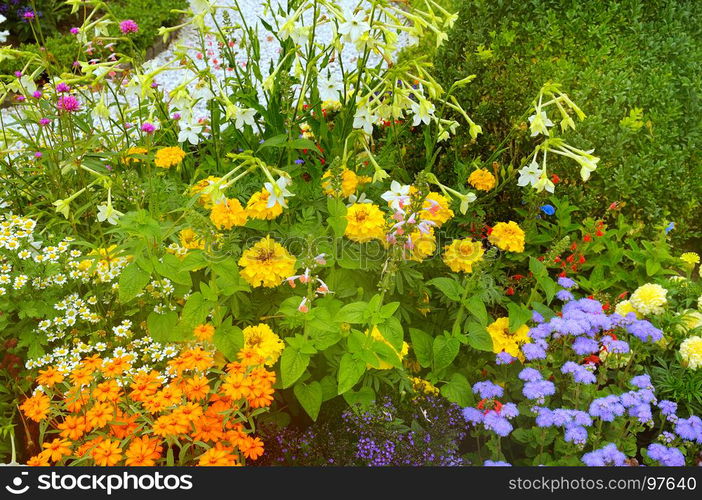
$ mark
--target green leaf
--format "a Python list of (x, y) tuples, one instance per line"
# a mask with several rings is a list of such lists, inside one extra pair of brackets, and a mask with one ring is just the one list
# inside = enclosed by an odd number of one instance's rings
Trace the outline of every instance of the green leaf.
[(347, 403), (352, 407), (358, 405), (362, 408), (366, 408), (373, 404), (376, 398), (375, 391), (370, 387), (361, 387), (358, 391), (348, 391), (343, 394), (343, 396)]
[(149, 283), (150, 278), (150, 274), (142, 269), (136, 262), (132, 262), (123, 269), (119, 279), (119, 298), (121, 303), (126, 303), (135, 298), (137, 294), (141, 292), (145, 286)]
[(410, 335), (412, 343), (412, 348), (419, 363), (422, 367), (426, 368), (431, 365), (432, 355), (432, 344), (433, 340), (431, 336), (420, 330), (414, 328), (410, 328)]
[(282, 388), (286, 388), (289, 387), (298, 380), (309, 364), (310, 359), (310, 355), (301, 353), (299, 349), (292, 346), (287, 346), (282, 354), (280, 363)]
[(401, 302), (392, 302), (382, 306), (380, 310), (380, 316), (385, 319), (390, 318), (395, 312), (398, 308)]
[(314, 381), (309, 384), (299, 382), (295, 385), (293, 390), (295, 395), (303, 408), (313, 421), (316, 421), (323, 401), (323, 391), (322, 386), (319, 381)]
[(205, 321), (210, 312), (211, 303), (205, 300), (200, 292), (194, 292), (188, 299), (181, 314), (181, 320), (184, 327), (192, 329)]
[(433, 346), (433, 351), (434, 369), (438, 370), (449, 366), (458, 354), (460, 347), (460, 341), (454, 337), (448, 337), (444, 335), (440, 335), (434, 339)]
[(155, 259), (153, 263), (156, 272), (162, 276), (169, 279), (175, 283), (188, 286), (192, 286), (192, 280), (189, 272), (183, 269), (181, 261), (174, 255), (170, 254), (165, 254), (160, 261)]
[(367, 318), (368, 303), (364, 302), (353, 302), (342, 307), (337, 314), (336, 319), (337, 322), (355, 323), (364, 323)]
[(492, 339), (490, 335), (484, 326), (478, 323), (471, 321), (468, 325), (468, 344), (475, 349), (481, 351), (492, 352), (493, 348)]
[(441, 394), (450, 401), (464, 407), (468, 406), (473, 402), (473, 398), (470, 385), (465, 377), (459, 373), (454, 373), (451, 377), (449, 381), (440, 388)]
[(661, 271), (662, 267), (659, 261), (651, 258), (647, 259), (645, 264), (646, 268), (646, 272), (648, 276), (653, 276)]
[(322, 390), (323, 401), (326, 401), (332, 399), (337, 396), (337, 387), (336, 378), (332, 375), (327, 375), (321, 379), (320, 383)]
[(182, 340), (179, 338), (181, 334), (180, 330), (176, 328), (178, 321), (178, 314), (174, 311), (169, 311), (164, 314), (160, 314), (152, 311), (147, 318), (147, 326), (150, 335), (156, 342), (168, 342)]
[(484, 303), (481, 298), (479, 294), (476, 294), (466, 300), (464, 304), (466, 308), (482, 325), (486, 325), (489, 319), (487, 311)]
[(224, 324), (217, 328), (213, 337), (213, 342), (216, 348), (230, 361), (235, 360), (239, 351), (242, 349), (245, 343), (243, 333), (240, 327)]
[(378, 324), (377, 327), (381, 334), (398, 353), (402, 348), (404, 337), (404, 332), (401, 323), (397, 318), (391, 317), (381, 324)]
[(509, 330), (512, 332), (516, 332), (517, 329), (523, 325), (524, 325), (530, 320), (532, 315), (529, 309), (523, 305), (514, 303), (509, 303), (507, 308), (509, 313)]
[(460, 284), (455, 280), (450, 278), (444, 277), (439, 277), (431, 280), (426, 283), (432, 285), (439, 289), (445, 296), (451, 300), (456, 301), (460, 301), (462, 293), (464, 291)]
[(355, 357), (349, 353), (345, 353), (342, 357), (339, 367), (338, 382), (338, 394), (343, 394), (352, 388), (360, 379), (365, 372), (366, 368), (366, 362)]

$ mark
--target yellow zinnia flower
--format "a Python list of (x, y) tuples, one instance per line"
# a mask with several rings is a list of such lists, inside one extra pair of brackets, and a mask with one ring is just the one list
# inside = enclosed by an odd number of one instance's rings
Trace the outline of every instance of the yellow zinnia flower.
[(138, 155), (145, 155), (149, 152), (146, 148), (140, 147), (130, 147), (126, 152), (124, 160), (125, 164), (131, 164), (132, 162), (136, 163), (140, 163), (142, 160), (133, 156)]
[(249, 326), (243, 329), (245, 348), (251, 349), (265, 360), (265, 364), (271, 366), (278, 360), (280, 355), (284, 348), (284, 343), (277, 334), (276, 335), (267, 324), (261, 323), (260, 324)]
[(632, 305), (630, 300), (623, 300), (616, 305), (614, 312), (619, 315), (624, 317), (631, 312), (635, 313), (637, 317), (641, 316), (634, 306)]
[(498, 353), (504, 351), (513, 356), (518, 358), (523, 361), (524, 357), (520, 348), (523, 344), (529, 343), (530, 339), (528, 335), (529, 329), (527, 325), (520, 326), (515, 332), (511, 332), (509, 328), (509, 318), (505, 317), (500, 317), (488, 326), (487, 330), (492, 340), (493, 346), (493, 352)]
[(464, 239), (455, 240), (444, 248), (443, 261), (453, 272), (472, 272), (472, 266), (481, 260), (484, 253), (482, 244), (469, 238)]
[(638, 288), (630, 297), (630, 302), (638, 312), (645, 316), (651, 314), (660, 314), (664, 312), (664, 307), (667, 302), (667, 290), (661, 286), (657, 284), (648, 283)]
[(496, 179), (494, 175), (485, 169), (477, 169), (472, 172), (468, 178), (468, 183), (476, 189), (483, 191), (488, 191), (494, 188), (496, 184)]
[[(341, 195), (344, 197), (348, 197), (355, 192), (359, 184), (359, 179), (355, 172), (349, 169), (344, 168), (341, 174)], [(322, 177), (322, 187), (326, 195), (338, 195), (339, 193), (332, 189), (331, 170), (328, 170)]]
[(700, 263), (700, 255), (694, 252), (684, 252), (680, 257), (681, 260), (685, 263), (691, 267), (694, 267), (695, 265)]
[(434, 253), (436, 249), (436, 240), (433, 229), (428, 233), (424, 234), (417, 230), (416, 230), (410, 234), (410, 239), (413, 245), (410, 256), (411, 259), (418, 262), (423, 260)]
[(511, 221), (506, 223), (500, 222), (493, 227), (488, 239), (492, 243), (502, 250), (520, 253), (524, 251), (525, 239), (525, 233), (515, 222)]
[(155, 166), (162, 168), (169, 168), (181, 163), (186, 154), (180, 147), (176, 146), (172, 147), (166, 147), (157, 151), (154, 160)]
[(187, 228), (179, 232), (180, 245), (185, 248), (190, 249), (204, 249), (205, 243), (191, 228)]
[(377, 205), (364, 203), (357, 203), (349, 207), (346, 214), (347, 224), (345, 232), (345, 236), (351, 240), (362, 243), (376, 239), (383, 240), (385, 236), (385, 227), (386, 223), (383, 213)]
[(442, 225), (454, 216), (454, 212), (450, 208), (450, 200), (442, 194), (434, 192), (430, 192), (423, 203), (423, 207), (424, 209), (421, 215), (421, 219), (432, 221), (439, 227)]
[(213, 205), (210, 214), (210, 219), (215, 226), (219, 229), (230, 229), (234, 226), (243, 226), (247, 220), (247, 214), (238, 199), (234, 198), (232, 199), (226, 199)]
[(282, 214), (283, 208), (276, 202), (271, 208), (267, 207), (268, 200), (270, 193), (265, 189), (262, 190), (253, 194), (249, 200), (246, 207), (247, 215), (252, 218), (266, 220), (272, 220)]
[(695, 370), (702, 367), (702, 337), (698, 336), (691, 336), (683, 341), (680, 346), (680, 353), (684, 363), (685, 363), (688, 368)]
[(284, 279), (294, 274), (296, 260), (284, 247), (268, 236), (266, 236), (253, 246), (244, 251), (238, 263), (242, 267), (241, 276), (250, 284), (255, 287), (263, 286), (271, 288), (280, 285)]

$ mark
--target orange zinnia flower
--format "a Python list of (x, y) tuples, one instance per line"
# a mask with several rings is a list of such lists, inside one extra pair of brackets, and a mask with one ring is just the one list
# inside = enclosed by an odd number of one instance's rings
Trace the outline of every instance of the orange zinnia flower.
[(71, 455), (71, 449), (69, 445), (69, 441), (61, 438), (57, 438), (52, 441), (43, 443), (41, 447), (45, 448), (48, 455), (48, 459), (54, 462), (58, 462), (65, 456)]
[(213, 337), (215, 330), (213, 326), (209, 324), (201, 324), (194, 328), (193, 333), (195, 337), (199, 340), (204, 341), (209, 340)]
[(50, 464), (49, 459), (49, 455), (48, 450), (46, 450), (34, 456), (29, 459), (26, 464), (28, 466), (49, 466)]
[(52, 366), (48, 366), (45, 370), (40, 370), (36, 380), (38, 384), (43, 385), (49, 387), (53, 387), (57, 383), (61, 383), (64, 379), (64, 375), (58, 370)]
[(152, 370), (150, 374), (140, 373), (134, 376), (134, 380), (130, 387), (132, 391), (129, 396), (136, 401), (144, 401), (157, 392), (161, 384), (160, 380), (158, 378), (158, 372)]
[(65, 398), (65, 404), (68, 411), (72, 413), (76, 413), (88, 402), (89, 398), (89, 394), (87, 390), (83, 390), (79, 387), (73, 387), (66, 393)]
[(93, 393), (98, 401), (102, 401), (113, 402), (119, 399), (122, 393), (122, 391), (117, 381), (113, 379), (101, 383), (94, 389)]
[(59, 436), (73, 440), (77, 440), (85, 433), (87, 426), (84, 416), (76, 416), (68, 415), (62, 423), (58, 424), (57, 428), (61, 431)]
[(75, 386), (82, 386), (90, 384), (92, 380), (92, 370), (85, 367), (80, 367), (73, 370), (70, 375), (71, 381)]
[(221, 443), (217, 443), (214, 447), (208, 450), (202, 455), (200, 457), (198, 465), (201, 466), (231, 466), (238, 465), (236, 456), (231, 448), (223, 446)]
[(205, 398), (209, 392), (209, 381), (205, 376), (197, 375), (193, 377), (185, 380), (185, 386), (184, 391), (187, 399), (192, 401), (195, 400), (199, 400)]
[(104, 440), (102, 436), (97, 437), (87, 441), (77, 448), (76, 453), (77, 457), (82, 457), (89, 451), (94, 448)]
[(221, 389), (225, 394), (233, 399), (237, 400), (248, 397), (250, 394), (250, 389), (247, 383), (247, 379), (243, 374), (237, 373), (230, 373), (226, 378), (224, 383), (222, 384)]
[(120, 445), (119, 441), (105, 440), (101, 442), (92, 450), (91, 454), (97, 466), (114, 466), (120, 461), (122, 457)]
[(136, 421), (139, 415), (137, 414), (128, 415), (118, 410), (114, 423), (110, 427), (112, 435), (119, 439), (123, 439), (131, 435), (133, 435), (139, 426)]
[(103, 427), (112, 420), (113, 414), (113, 408), (107, 403), (96, 403), (86, 414), (86, 422), (94, 429), (99, 429)]
[(152, 439), (147, 436), (143, 436), (133, 440), (125, 454), (126, 458), (125, 464), (128, 466), (153, 466), (159, 458), (161, 458), (162, 447), (157, 439)]
[(37, 392), (36, 394), (24, 401), (20, 408), (26, 416), (36, 422), (40, 422), (47, 417), (50, 405), (50, 399), (42, 392)]
[(264, 450), (263, 442), (258, 437), (252, 438), (251, 436), (247, 436), (247, 437), (239, 442), (239, 446), (245, 457), (250, 459), (255, 460), (263, 454)]
[(223, 437), (222, 424), (222, 420), (219, 418), (208, 416), (199, 419), (194, 422), (195, 429), (192, 435), (193, 439), (205, 442), (210, 441), (217, 441)]
[(101, 367), (103, 362), (98, 353), (91, 356), (84, 358), (80, 363), (84, 368), (92, 372)]
[(131, 363), (124, 357), (118, 357), (104, 364), (102, 371), (104, 376), (109, 378), (113, 378), (123, 374), (127, 369), (131, 368)]
[(173, 415), (180, 419), (190, 422), (195, 420), (204, 414), (201, 406), (195, 403), (187, 403), (179, 407), (174, 410)]

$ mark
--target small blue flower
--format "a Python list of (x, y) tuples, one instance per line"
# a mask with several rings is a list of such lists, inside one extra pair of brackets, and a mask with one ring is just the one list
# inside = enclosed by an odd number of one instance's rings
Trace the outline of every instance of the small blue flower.
[(665, 229), (665, 233), (667, 234), (675, 228), (675, 224), (674, 222), (670, 222), (666, 227)]
[(550, 216), (554, 214), (556, 210), (553, 206), (549, 204), (546, 204), (540, 207), (540, 208), (543, 213)]

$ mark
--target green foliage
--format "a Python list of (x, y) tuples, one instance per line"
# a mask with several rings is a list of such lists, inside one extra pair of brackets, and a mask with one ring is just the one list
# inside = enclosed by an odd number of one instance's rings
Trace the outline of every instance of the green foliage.
[[(473, 1), (456, 3), (460, 15), (447, 43), (440, 50), (434, 62), (442, 84), (446, 86), (470, 73), (477, 75), (473, 83), (456, 91), (460, 102), (484, 129), (476, 144), (464, 130), (455, 137), (441, 161), (439, 174), (460, 183), (465, 181), (455, 162), (484, 161), (492, 152), (491, 147), (501, 141), (513, 128), (523, 126), (523, 108), (547, 79), (563, 85), (588, 116), (573, 134), (575, 142), (591, 145), (602, 159), (601, 166), (586, 185), (570, 183), (577, 171), (565, 165), (556, 171), (564, 181), (556, 187), (587, 211), (601, 210), (614, 201), (626, 201), (625, 212), (655, 228), (671, 220), (677, 221), (676, 237), (684, 241), (702, 234), (699, 217), (702, 183), (689, 180), (702, 178), (702, 161), (699, 155), (702, 138), (701, 105), (702, 81), (695, 77), (702, 69), (702, 3), (695, 1), (670, 2), (637, 0), (597, 2), (535, 0), (522, 2)], [(531, 147), (527, 131), (513, 140), (498, 162), (517, 166)]]

